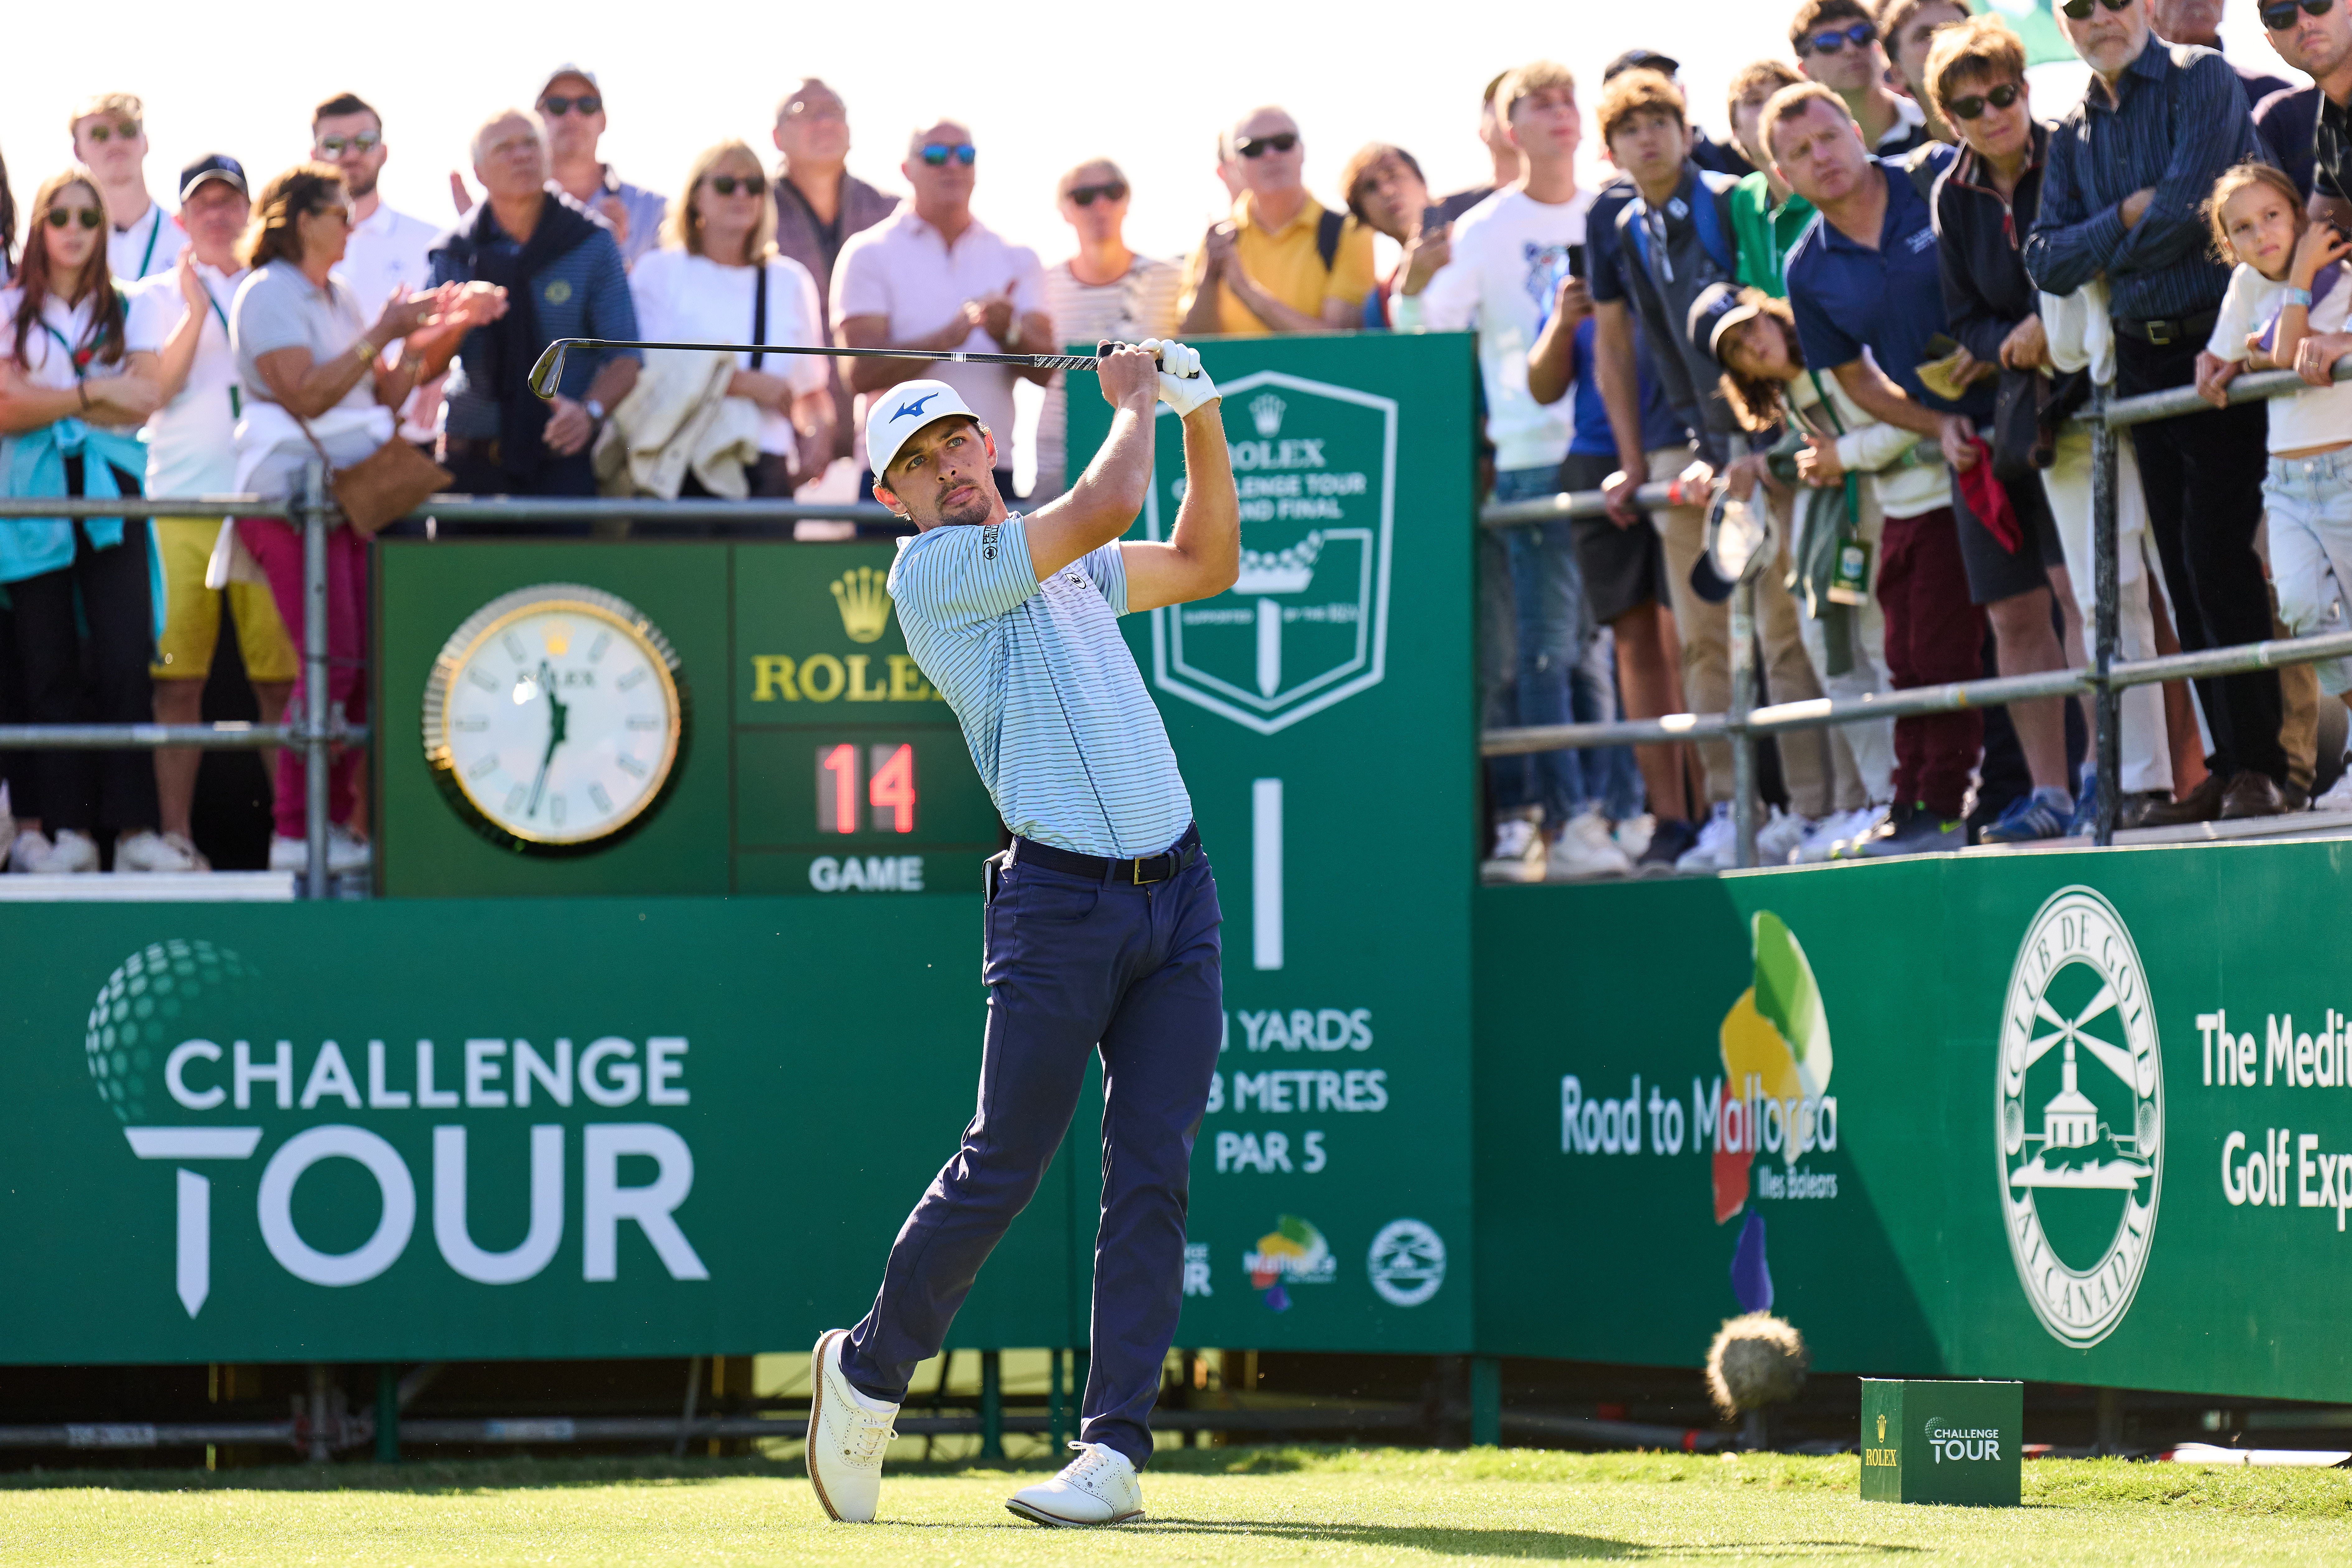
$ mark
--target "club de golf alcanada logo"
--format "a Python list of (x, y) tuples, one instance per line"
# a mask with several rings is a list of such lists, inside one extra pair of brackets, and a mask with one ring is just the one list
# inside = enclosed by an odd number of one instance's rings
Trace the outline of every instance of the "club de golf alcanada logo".
[(2074, 885), (2053, 894), (2039, 910), (2021, 941), (2003, 1004), (1997, 1066), (1996, 1146), (2006, 1232), (2024, 1293), (2049, 1333), (2072, 1348), (2089, 1348), (2114, 1331), (2128, 1310), (2147, 1267), (2162, 1182), (2163, 1114), (2159, 1042), (2147, 973), (2123, 918), (2098, 891)]
[[(1241, 376), (1221, 389), (1228, 419), (1247, 418), (1252, 436), (1234, 430), (1231, 451), (1247, 541), (1234, 586), (1212, 599), (1152, 611), (1153, 682), (1157, 689), (1270, 736), (1384, 679), (1399, 423), (1396, 400), (1270, 370)], [(1183, 486), (1181, 471), (1164, 467), (1150, 492), (1144, 517), (1147, 538), (1163, 540)], [(1159, 443), (1168, 462), (1181, 462), (1181, 441)]]

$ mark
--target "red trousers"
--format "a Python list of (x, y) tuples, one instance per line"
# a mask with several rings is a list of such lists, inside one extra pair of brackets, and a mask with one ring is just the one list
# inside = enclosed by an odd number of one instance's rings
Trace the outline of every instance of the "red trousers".
[[(347, 528), (332, 528), (327, 534), (327, 599), (328, 696), (353, 724), (367, 718), (367, 684), (363, 678), (367, 647), (368, 570), (367, 543)], [(238, 536), (266, 573), (277, 608), (298, 650), (306, 646), (302, 537), (299, 530), (276, 518), (237, 518)], [(306, 832), (306, 767), (302, 748), (290, 745), (278, 751), (274, 801), (275, 832), (281, 837), (302, 838)], [(331, 822), (349, 824), (353, 809), (353, 778), (363, 754), (360, 747), (342, 748), (330, 762), (329, 810)], [(298, 676), (288, 709), (289, 720), (304, 711), (304, 678)]]
[[(1941, 508), (1914, 518), (1885, 518), (1877, 589), (1885, 619), (1886, 658), (1894, 689), (1899, 689), (1975, 679), (1981, 676), (1986, 622), (1981, 607), (1972, 605), (1952, 509)], [(1897, 719), (1895, 727), (1896, 802), (1916, 802), (1937, 816), (1958, 817), (1981, 752), (1984, 720), (1979, 711), (1971, 710)]]

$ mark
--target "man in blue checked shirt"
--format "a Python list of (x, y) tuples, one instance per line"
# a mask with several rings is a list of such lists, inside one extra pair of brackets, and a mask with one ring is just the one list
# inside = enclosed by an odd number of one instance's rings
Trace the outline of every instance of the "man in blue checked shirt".
[[(2153, 0), (2061, 0), (2057, 25), (2095, 75), (2082, 101), (2061, 121), (2050, 141), (2039, 213), (2023, 246), (2023, 262), (2038, 289), (2063, 296), (2105, 275), (2116, 338), (2116, 393), (2125, 397), (2191, 384), (2230, 273), (2213, 255), (2202, 206), (2221, 173), (2241, 161), (2268, 161), (2235, 70), (2213, 49), (2166, 43), (2153, 33)], [(2265, 408), (2254, 402), (2130, 427), (2181, 647), (2187, 651), (2265, 640), (2272, 635), (2271, 598), (2255, 543), (2267, 458)], [(2286, 809), (2287, 758), (2281, 742), (2282, 700), (2278, 674), (2268, 670), (2195, 682), (2214, 747), (2206, 781), (2184, 798), (2153, 806), (2142, 820), (2148, 826), (2272, 815)]]
[[(866, 438), (876, 498), (920, 531), (901, 543), (887, 584), (914, 659), (960, 718), (976, 765), (1014, 840), (989, 867), (982, 959), (989, 1005), (977, 1114), (897, 1237), (873, 1310), (854, 1330), (828, 1330), (814, 1349), (807, 1462), (820, 1501), (834, 1520), (872, 1521), (892, 1423), (917, 1364), (936, 1354), (984, 1258), (1034, 1194), (1073, 1116), (1090, 1055), (1104, 1061), (1104, 1191), (1095, 1271), (1091, 1364), (1076, 1458), (1056, 1476), (1008, 1500), (1014, 1514), (1045, 1525), (1112, 1525), (1142, 1512), (1138, 1471), (1153, 1449), (1148, 1421), (1180, 1309), (1189, 1163), (1223, 1034), (1219, 902), (1168, 736), (1116, 622), (1119, 615), (1215, 595), (1234, 584), (1239, 569), (1238, 506), (1215, 389), (1186, 346), (1147, 341), (1103, 358), (1097, 379), (1115, 413), (1108, 439), (1076, 485), (1028, 518), (1010, 512), (996, 481), (997, 437), (944, 381), (904, 381), (869, 405)], [(1149, 493), (1158, 402), (1180, 417), (1188, 478), (1169, 540), (1121, 542)]]

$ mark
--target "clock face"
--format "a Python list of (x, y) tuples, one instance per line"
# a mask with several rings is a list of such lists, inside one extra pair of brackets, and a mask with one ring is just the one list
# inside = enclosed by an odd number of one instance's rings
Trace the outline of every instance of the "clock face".
[(471, 616), (445, 645), (426, 689), (423, 739), (427, 760), (451, 799), (491, 837), (512, 846), (560, 852), (599, 847), (644, 819), (673, 777), (685, 736), (686, 715), (676, 656), (662, 635), (634, 607), (609, 594), (573, 584), (545, 584), (505, 595)]

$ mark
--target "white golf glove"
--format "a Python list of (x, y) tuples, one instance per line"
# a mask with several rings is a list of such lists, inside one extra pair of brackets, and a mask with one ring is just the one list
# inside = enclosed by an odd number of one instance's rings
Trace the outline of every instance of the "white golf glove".
[(1147, 339), (1138, 346), (1155, 353), (1160, 360), (1160, 399), (1183, 417), (1220, 396), (1212, 380), (1205, 374), (1198, 351), (1172, 340)]

